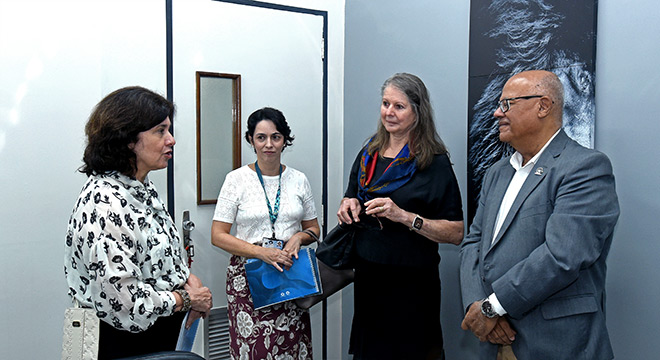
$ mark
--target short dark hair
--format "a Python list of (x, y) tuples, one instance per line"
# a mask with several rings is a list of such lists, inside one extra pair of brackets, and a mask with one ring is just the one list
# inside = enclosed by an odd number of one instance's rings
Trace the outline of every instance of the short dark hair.
[(137, 142), (139, 133), (148, 130), (161, 123), (168, 117), (172, 122), (175, 110), (173, 103), (153, 91), (137, 86), (132, 86), (116, 90), (105, 97), (94, 108), (85, 127), (87, 142), (83, 157), (84, 165), (80, 167), (79, 171), (89, 176), (97, 174), (105, 174), (116, 171), (129, 176), (134, 176), (137, 170), (136, 166), (136, 155), (129, 145)]
[(269, 120), (274, 124), (278, 132), (282, 134), (284, 138), (284, 144), (283, 149), (291, 145), (295, 137), (291, 135), (291, 130), (282, 112), (277, 109), (269, 107), (265, 107), (255, 111), (248, 117), (247, 126), (247, 130), (245, 133), (245, 138), (247, 142), (251, 144), (251, 139), (254, 135), (256, 125), (263, 120)]

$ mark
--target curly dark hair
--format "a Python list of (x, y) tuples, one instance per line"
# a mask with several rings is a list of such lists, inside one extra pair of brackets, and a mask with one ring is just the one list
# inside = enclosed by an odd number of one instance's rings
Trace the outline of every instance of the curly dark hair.
[(247, 130), (245, 133), (245, 138), (248, 143), (252, 144), (251, 141), (255, 131), (256, 125), (263, 120), (269, 120), (274, 124), (278, 132), (282, 134), (284, 138), (284, 145), (282, 149), (283, 151), (287, 146), (291, 146), (295, 137), (291, 135), (291, 130), (282, 112), (277, 109), (269, 107), (265, 107), (255, 111), (248, 117), (247, 126)]
[(139, 133), (150, 129), (164, 121), (168, 117), (173, 120), (175, 109), (173, 103), (153, 91), (137, 86), (132, 86), (116, 90), (108, 95), (96, 105), (85, 127), (87, 142), (83, 157), (84, 165), (77, 170), (88, 175), (105, 174), (115, 171), (133, 177), (137, 171), (136, 164), (136, 154), (128, 146), (137, 142)]

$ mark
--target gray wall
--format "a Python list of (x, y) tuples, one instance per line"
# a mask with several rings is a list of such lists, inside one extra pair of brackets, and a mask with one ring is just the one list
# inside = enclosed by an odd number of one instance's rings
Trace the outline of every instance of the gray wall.
[[(660, 43), (656, 40), (660, 29), (660, 18), (656, 1), (638, 0), (633, 5), (611, 0), (603, 0), (598, 3), (598, 29), (596, 81), (596, 118), (595, 148), (609, 155), (613, 163), (622, 212), (609, 258), (608, 295), (608, 325), (616, 357), (622, 359), (656, 359), (659, 345), (656, 339), (660, 317), (653, 303), (660, 297), (659, 262), (660, 245), (657, 241), (660, 227), (657, 217), (660, 212), (660, 170), (657, 159), (660, 127), (654, 108), (660, 97), (660, 72), (655, 66), (660, 55)], [(425, 82), (430, 91), (440, 134), (449, 147), (463, 196), (467, 195), (466, 164), (469, 1), (438, 0), (412, 1), (383, 0), (376, 2), (346, 0), (345, 46), (344, 173), (348, 173), (352, 161), (363, 142), (375, 129), (379, 114), (379, 87), (391, 73), (404, 71), (419, 75)], [(443, 294), (442, 321), (448, 359), (475, 359), (476, 338), (460, 329), (462, 314), (459, 298), (458, 269), (458, 247), (440, 246)], [(345, 329), (350, 329), (350, 300), (345, 305)]]
[[(346, 178), (354, 159), (364, 142), (375, 130), (379, 120), (380, 88), (384, 80), (395, 72), (408, 72), (418, 75), (425, 83), (430, 93), (438, 130), (449, 149), (462, 194), (466, 194), (467, 176), (467, 110), (468, 46), (469, 2), (452, 0), (402, 1), (393, 0), (377, 1), (364, 1), (346, 0), (345, 41), (344, 173)], [(447, 356), (451, 359), (467, 359), (465, 353), (476, 348), (477, 339), (459, 330), (462, 314), (458, 281), (458, 246), (441, 244), (442, 320)], [(352, 312), (352, 298), (345, 302), (343, 317), (347, 323), (344, 342), (346, 352)]]

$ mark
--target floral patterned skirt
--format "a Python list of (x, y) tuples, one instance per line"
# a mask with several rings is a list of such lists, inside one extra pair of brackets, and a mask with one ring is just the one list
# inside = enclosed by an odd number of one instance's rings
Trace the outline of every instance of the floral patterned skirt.
[(240, 360), (257, 359), (280, 360), (295, 360), (312, 359), (312, 350), (310, 316), (309, 311), (299, 308), (292, 300), (257, 310), (254, 309), (252, 298), (247, 282), (244, 266), (246, 259), (242, 257), (232, 256), (227, 271), (227, 288), (228, 314), (230, 325), (230, 353), (232, 359)]

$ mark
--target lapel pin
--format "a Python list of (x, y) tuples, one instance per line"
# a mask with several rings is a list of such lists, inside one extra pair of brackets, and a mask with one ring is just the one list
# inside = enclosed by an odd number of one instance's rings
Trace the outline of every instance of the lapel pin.
[(535, 175), (539, 176), (543, 174), (544, 171), (542, 167), (540, 167), (535, 170)]

